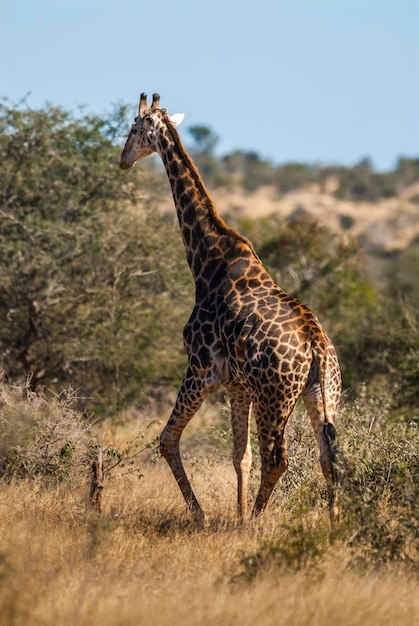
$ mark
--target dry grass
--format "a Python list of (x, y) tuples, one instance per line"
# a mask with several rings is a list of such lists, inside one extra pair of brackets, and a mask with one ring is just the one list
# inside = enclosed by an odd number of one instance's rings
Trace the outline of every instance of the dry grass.
[[(139, 481), (130, 476), (107, 484), (104, 512), (99, 517), (86, 507), (87, 482), (71, 487), (67, 484), (46, 488), (39, 483), (21, 481), (1, 485), (0, 518), (1, 540), (0, 571), (0, 624), (12, 626), (61, 624), (114, 626), (136, 624), (239, 624), (245, 626), (249, 624), (327, 624), (410, 625), (419, 621), (419, 596), (416, 579), (400, 566), (361, 571), (352, 566), (353, 556), (344, 542), (327, 543), (319, 559), (314, 555), (300, 567), (282, 569), (274, 557), (253, 572), (252, 563), (266, 548), (278, 540), (278, 525), (288, 515), (274, 504), (262, 521), (242, 529), (235, 525), (231, 468), (223, 463), (216, 471), (209, 466), (200, 471), (197, 483), (208, 518), (206, 531), (197, 531), (189, 521), (176, 487), (163, 462), (147, 467), (145, 477)], [(306, 515), (307, 528), (325, 538), (328, 524), (325, 511), (318, 509)]]
[[(0, 402), (0, 437), (4, 444), (4, 478), (0, 482), (0, 626), (46, 626), (50, 625), (111, 626), (157, 623), (161, 625), (300, 625), (412, 625), (419, 622), (419, 605), (415, 537), (417, 433), (405, 429), (382, 432), (385, 419), (382, 401), (342, 414), (341, 441), (343, 451), (353, 462), (348, 466), (351, 492), (350, 523), (338, 533), (330, 534), (325, 494), (314, 441), (303, 414), (297, 410), (289, 429), (290, 466), (262, 519), (239, 528), (235, 515), (236, 481), (231, 461), (231, 436), (225, 416), (220, 420), (220, 407), (209, 406), (194, 422), (185, 434), (183, 449), (187, 470), (208, 518), (204, 532), (194, 528), (173, 477), (163, 459), (152, 464), (153, 450), (147, 449), (135, 458), (135, 467), (118, 465), (105, 485), (102, 514), (94, 513), (88, 505), (89, 473), (85, 449), (73, 435), (81, 434), (79, 419), (65, 400), (53, 400), (46, 406), (14, 389), (4, 391)], [(97, 441), (115, 452), (123, 450), (143, 431), (140, 446), (155, 437), (162, 427), (154, 424), (149, 430), (147, 419), (137, 415), (135, 422), (126, 418), (103, 423), (97, 431)], [(69, 460), (62, 452), (69, 438), (77, 443)], [(257, 483), (257, 464), (252, 479), (253, 496)], [(46, 446), (54, 433), (54, 446)]]

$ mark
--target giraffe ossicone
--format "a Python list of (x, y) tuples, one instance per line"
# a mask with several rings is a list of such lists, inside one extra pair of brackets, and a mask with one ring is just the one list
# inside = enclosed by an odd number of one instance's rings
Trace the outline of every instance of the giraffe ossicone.
[(187, 258), (196, 286), (195, 306), (183, 332), (188, 364), (173, 410), (160, 438), (160, 449), (169, 464), (190, 511), (198, 523), (203, 524), (204, 513), (192, 489), (180, 456), (179, 443), (182, 432), (208, 395), (221, 386), (225, 388), (230, 401), (233, 438), (233, 460), (238, 482), (238, 513), (240, 520), (247, 517), (249, 473), (251, 468), (250, 423), (252, 410), (256, 423), (261, 460), (260, 485), (253, 508), (253, 516), (264, 510), (275, 485), (288, 464), (286, 446), (285, 427), (298, 399), (303, 398), (319, 447), (321, 467), (327, 484), (331, 523), (335, 524), (339, 518), (336, 432), (335, 425), (341, 390), (341, 374), (335, 349), (316, 316), (302, 303), (282, 290), (268, 274), (250, 242), (224, 222), (218, 213), (193, 162), (184, 147), (175, 126), (182, 120), (177, 116), (171, 119), (166, 110), (160, 108), (160, 95), (154, 94), (150, 108), (145, 94), (141, 94), (138, 113), (127, 138), (120, 160), (121, 169), (129, 169), (139, 160), (154, 152), (160, 154), (170, 183)]

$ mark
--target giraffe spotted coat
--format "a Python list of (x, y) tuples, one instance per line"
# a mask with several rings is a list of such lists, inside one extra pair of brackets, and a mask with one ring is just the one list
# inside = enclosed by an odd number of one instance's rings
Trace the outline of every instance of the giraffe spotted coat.
[(161, 157), (171, 186), (186, 254), (196, 287), (195, 307), (184, 329), (184, 342), (188, 357), (188, 364), (173, 411), (161, 436), (161, 452), (168, 462), (189, 508), (197, 521), (203, 523), (204, 515), (185, 472), (179, 449), (179, 440), (185, 427), (209, 394), (223, 385), (230, 399), (233, 437), (233, 461), (238, 481), (238, 513), (241, 520), (247, 515), (248, 483), (251, 466), (250, 427), (251, 408), (256, 422), (261, 459), (261, 480), (253, 511), (256, 516), (265, 508), (273, 488), (287, 466), (285, 427), (298, 399), (303, 398), (319, 445), (321, 466), (328, 486), (330, 516), (333, 525), (339, 517), (336, 463), (335, 421), (341, 390), (341, 376), (335, 349), (316, 316), (303, 304), (282, 290), (270, 277), (249, 241), (227, 225), (219, 215), (196, 168), (182, 144), (175, 126), (181, 120), (179, 116), (170, 117), (165, 109), (161, 109), (159, 95), (154, 93), (151, 108), (147, 104), (146, 94), (142, 94), (138, 113), (121, 154), (120, 167), (126, 169), (154, 151)]

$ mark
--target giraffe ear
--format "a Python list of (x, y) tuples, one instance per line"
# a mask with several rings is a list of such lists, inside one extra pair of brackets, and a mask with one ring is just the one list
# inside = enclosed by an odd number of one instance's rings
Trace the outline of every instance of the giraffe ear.
[(177, 126), (181, 124), (185, 116), (185, 114), (183, 113), (177, 113), (170, 116), (169, 117), (169, 118), (171, 122), (174, 126)]

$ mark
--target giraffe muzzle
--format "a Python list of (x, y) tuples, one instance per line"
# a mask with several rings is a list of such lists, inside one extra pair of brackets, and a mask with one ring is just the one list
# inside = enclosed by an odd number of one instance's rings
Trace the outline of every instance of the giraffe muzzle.
[(136, 161), (131, 161), (126, 157), (122, 153), (119, 164), (120, 169), (125, 170), (132, 168), (135, 165)]

